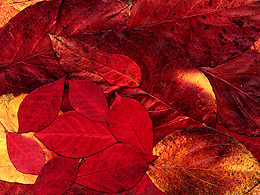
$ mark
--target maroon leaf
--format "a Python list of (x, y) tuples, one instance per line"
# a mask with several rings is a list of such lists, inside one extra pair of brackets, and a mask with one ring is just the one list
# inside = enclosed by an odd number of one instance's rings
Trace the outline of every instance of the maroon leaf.
[(260, 23), (259, 19), (260, 7), (257, 0), (233, 1), (224, 1), (220, 0), (212, 1), (202, 1), (192, 0), (188, 1), (164, 0), (159, 1), (141, 0), (133, 3), (132, 12), (129, 26), (130, 28), (146, 30), (167, 38), (171, 40), (179, 49), (176, 50), (177, 55), (186, 53), (185, 59), (181, 59), (183, 64), (193, 64), (193, 66), (216, 66), (241, 54), (251, 46), (255, 40), (259, 39)]
[(61, 106), (63, 93), (64, 92), (64, 88), (65, 76), (59, 80), (49, 84), (42, 86), (38, 88), (32, 92), (24, 99), (19, 108), (18, 115), (19, 124), (19, 128), (18, 132), (23, 133), (33, 131), (37, 131), (49, 125), (56, 117)]
[(255, 157), (259, 162), (260, 160), (260, 137), (249, 137), (245, 135), (230, 131), (226, 128), (224, 126), (216, 124), (216, 129), (223, 131), (236, 139), (248, 149)]
[(83, 80), (72, 80), (74, 81), (69, 81), (69, 100), (71, 104), (72, 107), (78, 112), (87, 118), (94, 121), (105, 122), (106, 122), (106, 120), (108, 109), (107, 101), (103, 92), (98, 86), (98, 85), (92, 82), (93, 81)]
[(14, 183), (3, 181), (0, 180), (0, 194), (3, 195), (33, 195), (33, 185), (27, 185), (18, 183)]
[(33, 174), (38, 175), (44, 165), (45, 160), (43, 152), (41, 148), (37, 142), (31, 138), (21, 135), (16, 133), (6, 132), (7, 146), (8, 153), (11, 161), (17, 170), (18, 170), (23, 173), (29, 174)]
[(57, 156), (49, 161), (43, 168), (38, 177), (34, 186), (34, 195), (41, 195), (58, 194), (62, 194), (66, 192), (70, 187), (74, 181), (76, 177), (78, 169), (79, 160), (77, 159), (65, 158), (61, 156)]
[(105, 0), (107, 1), (99, 0), (89, 0), (91, 1), (79, 0), (76, 1), (72, 0), (63, 0), (63, 2), (58, 15), (56, 23), (49, 32), (56, 35), (62, 34), (61, 35), (77, 34), (80, 33), (105, 31), (114, 29), (123, 28), (127, 27), (129, 16), (129, 8), (128, 10), (129, 5), (121, 1), (113, 0)]
[(116, 94), (116, 98), (109, 111), (108, 114), (107, 120), (109, 124), (109, 128), (112, 133), (116, 139), (123, 143), (131, 144), (147, 154), (152, 154), (153, 140), (153, 133), (152, 128), (153, 130), (152, 122), (146, 109), (137, 101), (133, 99), (122, 97)]
[(60, 110), (63, 112), (71, 111), (74, 110), (69, 101), (69, 96), (68, 98), (69, 92), (69, 87), (66, 87), (65, 85), (64, 92), (62, 99), (62, 102)]
[(71, 187), (64, 195), (94, 195), (96, 191), (89, 189), (83, 186), (76, 183), (73, 183), (73, 185)]
[(141, 82), (141, 71), (137, 64), (130, 58), (126, 56), (119, 54), (104, 54), (106, 55), (99, 56), (92, 60), (94, 63), (94, 65), (98, 72), (105, 80), (113, 85), (124, 87), (138, 87)]
[(124, 144), (119, 143), (112, 146), (105, 150), (86, 159), (86, 161), (80, 166), (78, 174), (76, 179), (76, 183), (83, 185), (91, 189), (104, 192), (115, 193), (127, 190), (137, 184), (146, 172), (148, 166), (155, 158), (154, 156), (148, 155), (142, 152), (136, 148), (130, 145)]
[(210, 81), (211, 84), (216, 95), (218, 109), (217, 118), (218, 122), (226, 127), (230, 130), (238, 133), (242, 133), (250, 136), (255, 135), (260, 135), (260, 96), (258, 92), (260, 85), (260, 72), (257, 64), (260, 62), (260, 55), (256, 52), (250, 50), (238, 57), (215, 68), (201, 68)]
[(106, 123), (101, 123), (92, 121), (82, 116), (75, 111), (70, 111), (58, 116), (54, 122), (46, 128), (36, 133), (35, 132), (35, 136), (45, 144), (49, 148), (55, 152), (62, 155), (67, 157), (78, 158), (86, 157), (94, 154), (98, 152), (103, 150), (116, 142), (115, 138), (111, 134), (109, 131)]
[(1, 45), (5, 46), (0, 48), (0, 94), (13, 93), (16, 95), (23, 93), (27, 93), (40, 86), (54, 81), (58, 78), (64, 77), (64, 73), (60, 66), (56, 57), (53, 51), (50, 39), (46, 33), (52, 26), (57, 16), (61, 0), (55, 0), (53, 1), (46, 1), (38, 3), (23, 10), (12, 19), (5, 26), (0, 29), (0, 35)]

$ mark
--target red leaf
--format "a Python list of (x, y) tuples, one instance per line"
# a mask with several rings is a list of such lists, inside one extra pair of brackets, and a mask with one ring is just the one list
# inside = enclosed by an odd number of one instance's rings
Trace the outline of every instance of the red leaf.
[(76, 179), (76, 183), (83, 185), (91, 189), (104, 192), (115, 193), (129, 189), (138, 183), (145, 173), (148, 165), (156, 158), (154, 156), (148, 155), (142, 152), (133, 146), (119, 143), (114, 145), (103, 151), (87, 158), (85, 162), (80, 166), (78, 174)]
[(78, 112), (87, 118), (94, 121), (102, 122), (106, 122), (106, 120), (108, 109), (107, 101), (103, 92), (98, 86), (98, 85), (88, 80), (72, 80), (74, 81), (69, 81), (69, 100), (71, 104), (72, 107)]
[(139, 102), (133, 99), (122, 97), (116, 94), (116, 98), (109, 111), (107, 120), (109, 124), (109, 128), (112, 133), (116, 139), (123, 143), (131, 144), (147, 154), (152, 154), (153, 140), (153, 133), (152, 128), (153, 130), (152, 122), (147, 111), (145, 109)]
[(7, 146), (8, 153), (11, 161), (17, 170), (18, 170), (23, 173), (29, 174), (33, 174), (38, 175), (44, 165), (45, 159), (43, 152), (41, 148), (36, 141), (31, 138), (15, 133), (6, 132)]
[(37, 131), (47, 126), (54, 120), (57, 115), (59, 110), (60, 110), (64, 88), (65, 76), (59, 80), (49, 84), (42, 86), (38, 88), (32, 92), (24, 99), (19, 108), (18, 114), (19, 124), (19, 128), (18, 132), (23, 133), (33, 131)]
[(49, 32), (56, 35), (62, 34), (60, 35), (65, 35), (91, 32), (97, 32), (104, 31), (121, 28), (126, 28), (128, 21), (129, 17), (129, 13), (128, 9), (129, 5), (121, 1), (113, 0), (105, 0), (107, 1), (99, 0), (89, 0), (91, 1), (79, 0), (76, 1), (72, 0), (63, 0), (63, 2), (58, 15), (56, 23)]
[[(182, 64), (197, 66), (216, 66), (241, 54), (251, 46), (255, 40), (259, 38), (260, 23), (259, 19), (260, 7), (257, 0), (233, 1), (224, 1), (220, 0), (210, 1), (202, 1), (192, 0), (186, 1), (174, 0), (163, 0), (157, 1), (144, 0), (134, 2), (131, 11), (132, 11), (129, 26), (131, 28), (149, 31), (171, 40), (173, 44), (177, 46), (175, 51), (179, 59)], [(180, 54), (185, 55), (185, 58), (181, 58)]]
[(5, 46), (0, 48), (0, 95), (9, 93), (13, 93), (16, 95), (23, 93), (27, 93), (45, 84), (55, 81), (56, 79), (64, 76), (64, 74), (53, 51), (50, 39), (46, 33), (51, 27), (55, 20), (59, 10), (61, 0), (55, 0), (53, 1), (46, 1), (38, 3), (23, 10), (12, 19), (5, 26), (0, 29), (0, 35), (1, 45)]
[(226, 128), (223, 126), (217, 124), (216, 127), (216, 129), (223, 131), (236, 139), (248, 149), (255, 157), (259, 162), (260, 160), (260, 137), (249, 137), (245, 135), (239, 134), (235, 132), (230, 131)]
[(34, 186), (34, 195), (38, 195), (61, 194), (65, 193), (70, 187), (74, 181), (76, 177), (78, 169), (79, 160), (77, 159), (65, 158), (61, 156), (57, 156), (49, 161), (43, 168), (38, 177)]
[(138, 65), (130, 58), (126, 56), (119, 54), (104, 54), (93, 59), (94, 65), (98, 72), (107, 82), (112, 84), (113, 85), (124, 87), (138, 87), (141, 82), (141, 71)]
[(62, 102), (60, 110), (63, 112), (71, 111), (74, 110), (69, 101), (69, 96), (68, 98), (69, 92), (69, 87), (66, 87), (65, 85), (64, 92), (62, 99)]
[(33, 185), (28, 185), (16, 183), (7, 182), (3, 181), (0, 180), (0, 194), (3, 195), (33, 195)]
[(45, 144), (49, 148), (55, 152), (62, 155), (67, 157), (78, 158), (86, 157), (94, 154), (103, 150), (116, 142), (115, 138), (111, 134), (109, 131), (106, 123), (101, 123), (92, 121), (82, 116), (74, 111), (70, 111), (58, 116), (54, 122), (46, 128), (36, 133), (35, 132), (35, 136)]
[(260, 71), (257, 64), (260, 62), (260, 55), (256, 52), (250, 50), (238, 57), (215, 68), (201, 68), (210, 81), (211, 84), (216, 95), (218, 109), (217, 118), (218, 122), (226, 127), (230, 130), (238, 133), (242, 133), (250, 136), (255, 135), (260, 135), (260, 97), (258, 93), (260, 84)]

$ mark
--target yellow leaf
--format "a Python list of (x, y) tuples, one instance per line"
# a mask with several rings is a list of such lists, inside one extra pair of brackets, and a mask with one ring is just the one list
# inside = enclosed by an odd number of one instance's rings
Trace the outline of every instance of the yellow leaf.
[(1, 0), (0, 5), (0, 27), (4, 26), (9, 20), (21, 11), (27, 7), (35, 4), (42, 1), (50, 1), (48, 0)]

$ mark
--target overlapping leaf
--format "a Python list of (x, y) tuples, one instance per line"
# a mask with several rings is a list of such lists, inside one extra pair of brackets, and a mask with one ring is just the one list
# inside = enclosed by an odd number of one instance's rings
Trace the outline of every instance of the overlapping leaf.
[(64, 90), (64, 86), (65, 78), (62, 79), (36, 89), (27, 96), (21, 104), (19, 108), (18, 114), (19, 124), (19, 128), (18, 132), (23, 133), (33, 131), (38, 131), (43, 128), (47, 126), (54, 120), (58, 113), (60, 109)]
[(46, 33), (52, 26), (58, 13), (61, 0), (55, 0), (53, 1), (44, 1), (29, 7), (25, 9), (18, 14), (11, 20), (4, 27), (0, 29), (0, 38), (2, 47), (0, 49), (0, 94), (14, 93), (16, 95), (23, 93), (27, 93), (44, 84), (52, 82), (61, 77), (65, 75), (64, 74), (54, 54), (50, 40)]
[(23, 173), (32, 174), (38, 175), (44, 165), (44, 155), (42, 150), (38, 143), (34, 140), (33, 139), (19, 134), (6, 132), (7, 146), (8, 153), (11, 161), (16, 168), (18, 170)]
[(68, 157), (77, 158), (81, 158), (89, 156), (103, 150), (116, 142), (116, 140), (109, 131), (106, 123), (95, 122), (88, 119), (82, 116), (75, 111), (70, 111), (58, 116), (54, 122), (46, 128), (36, 133), (35, 132), (35, 136), (45, 144), (49, 148), (55, 152), (64, 156)]
[(38, 177), (34, 186), (34, 194), (37, 195), (58, 194), (62, 194), (66, 192), (70, 187), (74, 181), (76, 177), (78, 169), (78, 159), (65, 158), (61, 156), (57, 156), (48, 162), (43, 168)]
[(260, 59), (260, 55), (256, 52), (249, 50), (241, 56), (214, 68), (204, 68), (202, 69), (205, 74), (209, 79), (214, 91), (216, 95), (218, 109), (217, 118), (219, 123), (224, 125), (230, 130), (238, 133), (242, 133), (250, 136), (253, 135), (260, 135), (260, 96), (259, 92), (260, 82), (260, 72), (258, 66)]
[[(97, 154), (94, 155), (86, 159), (86, 161), (80, 166), (78, 174), (75, 182), (95, 190), (104, 192), (115, 193), (127, 190), (136, 185), (141, 179), (147, 170), (147, 166), (156, 158), (154, 156), (145, 154), (136, 148), (130, 145), (118, 143)], [(113, 178), (113, 180), (110, 179)]]
[(155, 185), (165, 193), (168, 194), (224, 194), (244, 194), (249, 192), (259, 184), (260, 174), (260, 166), (258, 162), (248, 150), (233, 138), (222, 132), (209, 128), (204, 127), (202, 128), (192, 128), (176, 131), (166, 137), (154, 147), (154, 154), (159, 156), (152, 167), (151, 165), (147, 173)]

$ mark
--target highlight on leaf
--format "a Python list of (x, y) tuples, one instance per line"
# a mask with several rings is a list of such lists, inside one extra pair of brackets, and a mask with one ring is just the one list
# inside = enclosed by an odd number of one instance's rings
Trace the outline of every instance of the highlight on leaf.
[(260, 173), (260, 166), (258, 162), (246, 148), (236, 140), (228, 135), (215, 129), (204, 127), (200, 127), (196, 128), (189, 128), (173, 132), (173, 133), (167, 136), (154, 147), (153, 152), (154, 154), (159, 156), (149, 168), (147, 172), (148, 175), (156, 186), (166, 194), (178, 194), (182, 193), (187, 194), (197, 194), (201, 193), (218, 194), (246, 194), (259, 185)]

